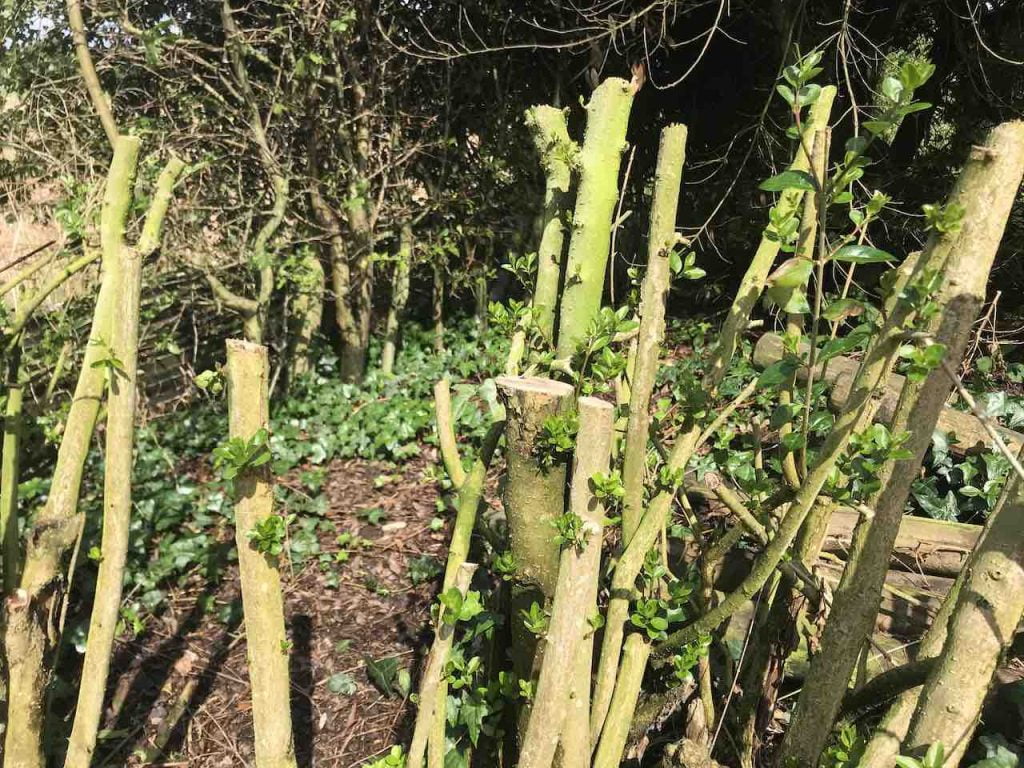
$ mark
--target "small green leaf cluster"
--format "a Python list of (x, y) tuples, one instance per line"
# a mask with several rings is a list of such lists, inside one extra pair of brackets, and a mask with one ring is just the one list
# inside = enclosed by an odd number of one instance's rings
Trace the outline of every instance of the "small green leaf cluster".
[(511, 337), (518, 329), (532, 324), (532, 310), (526, 303), (512, 298), (507, 304), (496, 302), (490, 302), (488, 306), (488, 321), (497, 330), (507, 337)]
[(836, 488), (833, 495), (842, 500), (864, 500), (881, 489), (880, 471), (888, 461), (913, 459), (913, 453), (903, 447), (909, 439), (910, 432), (891, 432), (887, 426), (880, 424), (873, 424), (864, 430), (853, 435), (848, 444), (847, 451), (832, 479), (833, 484), (838, 482), (838, 471), (849, 477), (849, 482), (845, 488)]
[(866, 745), (865, 741), (858, 731), (856, 724), (850, 723), (840, 728), (835, 737), (835, 741), (829, 745), (823, 756), (822, 763), (822, 768), (855, 768), (859, 763)]
[(541, 430), (537, 436), (534, 452), (539, 463), (545, 467), (550, 467), (559, 462), (564, 461), (574, 448), (576, 435), (579, 428), (579, 421), (577, 412), (568, 412), (549, 416), (543, 421)]
[(96, 360), (91, 363), (91, 368), (96, 369), (104, 369), (108, 382), (113, 380), (118, 374), (122, 375), (126, 373), (125, 365), (106, 341), (102, 339), (90, 341), (90, 345), (97, 346), (102, 349), (102, 357)]
[(459, 622), (469, 622), (484, 611), (479, 592), (472, 590), (463, 595), (457, 587), (451, 587), (439, 595), (439, 602), (442, 607), (441, 618), (443, 622), (453, 626)]
[(362, 768), (405, 768), (406, 762), (406, 756), (401, 746), (393, 746), (386, 755), (371, 762), (364, 763)]
[(616, 508), (621, 504), (625, 494), (625, 489), (620, 470), (616, 469), (606, 472), (598, 472), (590, 477), (589, 484), (594, 496), (600, 500), (608, 507)]
[(262, 520), (257, 522), (251, 530), (246, 534), (252, 548), (266, 556), (276, 558), (283, 552), (287, 539), (288, 527), (295, 519), (294, 515), (283, 516), (272, 514)]
[(662, 640), (666, 637), (669, 624), (666, 615), (667, 605), (665, 601), (657, 599), (645, 599), (641, 598), (635, 602), (630, 618), (631, 624), (645, 632), (650, 640), (655, 641)]
[(683, 253), (679, 249), (673, 248), (669, 255), (669, 263), (672, 274), (687, 280), (698, 280), (706, 277), (706, 271), (696, 265), (696, 252), (691, 249), (687, 249)]
[(222, 393), (224, 388), (224, 382), (223, 377), (219, 371), (211, 370), (204, 370), (195, 376), (194, 381), (197, 388), (213, 395), (218, 395)]
[(520, 609), (520, 615), (523, 620), (525, 628), (534, 635), (539, 636), (543, 636), (547, 631), (550, 619), (550, 615), (541, 605), (534, 601), (531, 605), (529, 609)]
[(213, 451), (214, 468), (218, 470), (225, 481), (234, 481), (242, 472), (264, 466), (271, 460), (272, 456), (269, 445), (268, 432), (265, 428), (261, 428), (249, 438), (234, 437), (223, 443)]
[(947, 351), (945, 345), (937, 343), (917, 345), (903, 345), (899, 351), (899, 356), (905, 363), (903, 372), (909, 380), (916, 382), (924, 381), (932, 371), (938, 367), (945, 357)]
[(603, 306), (598, 314), (591, 322), (573, 357), (573, 375), (580, 393), (589, 394), (597, 390), (625, 371), (627, 363), (626, 356), (622, 350), (615, 348), (632, 332), (636, 330), (639, 324), (636, 320), (630, 318), (630, 307), (626, 305), (616, 310)]
[(579, 551), (585, 547), (590, 536), (590, 532), (582, 517), (571, 511), (565, 511), (553, 520), (551, 524), (556, 530), (555, 540), (561, 548), (571, 547)]
[(906, 303), (908, 310), (914, 313), (908, 330), (924, 326), (938, 311), (938, 305), (933, 299), (943, 282), (942, 274), (936, 270), (926, 270), (915, 279), (909, 281), (900, 295), (899, 300)]
[(517, 564), (514, 555), (509, 549), (496, 555), (493, 560), (491, 566), (493, 571), (506, 581), (512, 579), (515, 575), (517, 571)]
[(932, 204), (926, 204), (922, 206), (926, 224), (926, 228), (943, 235), (959, 233), (966, 211), (965, 207), (953, 201), (944, 205)]
[[(799, 114), (800, 110), (815, 103), (820, 95), (821, 86), (810, 82), (824, 70), (819, 66), (824, 52), (820, 50), (815, 50), (803, 56), (797, 55), (797, 62), (784, 68), (782, 73), (785, 84), (776, 85), (776, 91), (786, 102), (795, 114)], [(795, 138), (798, 134), (794, 130), (789, 133), (790, 137)]]
[(537, 268), (537, 256), (536, 252), (529, 252), (524, 254), (511, 253), (506, 263), (502, 264), (502, 269), (512, 274), (519, 283), (524, 286), (528, 286), (532, 285)]
[(701, 659), (707, 657), (711, 641), (710, 635), (706, 635), (681, 647), (679, 651), (671, 659), (673, 676), (680, 683), (687, 683), (693, 680), (693, 671)]
[(930, 746), (923, 757), (919, 759), (914, 757), (901, 755), (896, 758), (896, 768), (942, 768), (944, 763), (944, 745), (940, 742), (936, 742)]
[(880, 136), (888, 134), (908, 115), (918, 111), (929, 109), (932, 105), (926, 102), (918, 102), (913, 100), (914, 92), (928, 81), (935, 71), (935, 65), (925, 59), (909, 58), (901, 65), (896, 73), (883, 78), (881, 88), (880, 112), (874, 119), (864, 122), (864, 127), (872, 136)]

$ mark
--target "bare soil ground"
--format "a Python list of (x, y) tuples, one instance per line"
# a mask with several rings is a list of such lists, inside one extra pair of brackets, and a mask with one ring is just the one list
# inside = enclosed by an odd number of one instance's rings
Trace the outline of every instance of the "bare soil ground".
[[(443, 558), (448, 530), (431, 531), (438, 489), (422, 475), (431, 457), (423, 456), (398, 467), (365, 461), (334, 461), (323, 490), (329, 501), (327, 516), (338, 530), (320, 535), (324, 552), (337, 551), (336, 534), (347, 531), (373, 542), (340, 567), (340, 585), (333, 589), (315, 561), (284, 575), (293, 691), (291, 705), (299, 768), (344, 768), (361, 765), (407, 736), (412, 724), (407, 699), (382, 694), (367, 676), (366, 661), (393, 657), (416, 678), (425, 642), (430, 639), (429, 612), (439, 579), (413, 586), (409, 574), (409, 560), (428, 554)], [(185, 765), (195, 768), (235, 768), (253, 763), (253, 741), (243, 628), (216, 620), (216, 612), (238, 598), (237, 577), (228, 571), (214, 594), (178, 593), (166, 613), (137, 639), (120, 643), (115, 659), (116, 688), (107, 718), (106, 765)], [(355, 682), (355, 692), (333, 692), (327, 682), (340, 673)], [(374, 508), (383, 510), (383, 520), (374, 524), (358, 513)], [(387, 475), (384, 485), (373, 481)], [(152, 752), (163, 741), (163, 750)]]

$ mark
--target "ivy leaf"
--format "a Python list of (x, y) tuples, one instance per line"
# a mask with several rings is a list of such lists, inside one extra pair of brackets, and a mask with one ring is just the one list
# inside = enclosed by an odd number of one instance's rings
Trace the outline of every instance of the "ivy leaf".
[(792, 189), (810, 191), (815, 191), (815, 183), (813, 178), (809, 173), (802, 171), (788, 170), (762, 182), (759, 186), (760, 190), (775, 192), (780, 192)]
[(399, 659), (395, 657), (388, 657), (376, 660), (364, 655), (364, 661), (369, 680), (381, 693), (390, 698), (395, 697), (398, 692), (395, 685), (399, 669)]
[(794, 358), (785, 358), (765, 368), (759, 377), (757, 383), (758, 389), (767, 389), (777, 387), (788, 381), (800, 365), (799, 361)]
[(897, 260), (892, 254), (877, 248), (861, 244), (849, 244), (842, 247), (832, 256), (832, 260), (858, 264), (863, 264), (893, 262)]

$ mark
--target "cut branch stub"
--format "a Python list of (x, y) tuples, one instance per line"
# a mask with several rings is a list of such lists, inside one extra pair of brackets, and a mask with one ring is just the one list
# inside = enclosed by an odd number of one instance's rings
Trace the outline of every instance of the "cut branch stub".
[(514, 666), (521, 679), (531, 679), (536, 637), (524, 628), (519, 610), (529, 610), (534, 601), (542, 607), (553, 597), (558, 571), (559, 551), (554, 524), (564, 509), (568, 457), (551, 453), (544, 441), (545, 422), (554, 417), (569, 417), (573, 406), (573, 388), (567, 384), (537, 377), (500, 377), (495, 382), (506, 409), (507, 475), (504, 496), (504, 504), (508, 523), (511, 553), (515, 564), (515, 577), (512, 590), (512, 622)]

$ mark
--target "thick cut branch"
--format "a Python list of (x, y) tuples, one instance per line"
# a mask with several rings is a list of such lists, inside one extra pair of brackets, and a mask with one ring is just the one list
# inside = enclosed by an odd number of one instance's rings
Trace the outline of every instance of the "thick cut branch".
[(547, 379), (526, 377), (513, 378), (501, 377), (495, 381), (506, 408), (506, 442), (507, 476), (504, 498), (511, 552), (515, 565), (515, 575), (512, 587), (512, 620), (513, 664), (517, 675), (524, 680), (533, 679), (536, 637), (524, 627), (519, 610), (529, 610), (534, 601), (543, 608), (554, 595), (559, 562), (559, 547), (555, 537), (554, 523), (563, 512), (567, 470), (565, 458), (554, 453), (542, 440), (545, 421), (550, 418), (567, 418), (573, 406), (573, 388), (567, 384)]
[(1024, 480), (1013, 474), (993, 515), (993, 519), (972, 560), (948, 627), (946, 641), (936, 666), (925, 682), (902, 750), (916, 755), (937, 741), (945, 746), (945, 766), (957, 766), (966, 751), (978, 722), (985, 697), (1001, 658), (1011, 643), (1024, 612)]
[(622, 79), (609, 78), (595, 89), (587, 106), (587, 124), (584, 142), (579, 155), (580, 177), (575, 205), (560, 311), (557, 351), (558, 358), (570, 358), (600, 309), (609, 254), (612, 218), (618, 195), (619, 172), (629, 116), (635, 90), (634, 85)]
[(608, 714), (593, 761), (593, 768), (617, 768), (621, 764), (625, 747), (651, 650), (650, 642), (641, 634), (635, 633), (628, 637), (623, 647), (622, 660)]
[[(118, 300), (112, 312), (110, 335), (104, 361), (110, 388), (107, 416), (104, 459), (102, 551), (74, 722), (65, 763), (65, 768), (88, 768), (92, 761), (101, 720), (106, 685), (119, 615), (128, 550), (132, 501), (132, 481), (142, 264), (139, 252), (121, 243), (119, 260), (107, 267), (115, 272)], [(115, 147), (115, 156), (123, 152), (136, 159), (139, 139), (120, 137)]]
[(21, 560), (18, 513), (18, 487), (20, 475), (21, 444), (23, 433), (23, 382), (21, 378), (21, 347), (14, 350), (7, 360), (7, 382), (6, 393), (7, 399), (3, 424), (3, 445), (0, 460), (0, 541), (2, 545), (3, 589), (5, 595), (11, 594), (18, 584)]
[(103, 392), (105, 376), (102, 364), (110, 338), (115, 305), (119, 302), (118, 265), (134, 180), (138, 149), (138, 139), (119, 139), (107, 177), (101, 220), (101, 240), (104, 268), (89, 338), (58, 453), (47, 503), (37, 516), (27, 538), (26, 555), (19, 588), (13, 601), (9, 602), (5, 640), (9, 685), (8, 725), (5, 736), (5, 758), (20, 767), (41, 768), (44, 764), (42, 745), (45, 692), (51, 676), (50, 666), (58, 638), (54, 629), (62, 607), (66, 585), (62, 583), (65, 563), (74, 550), (84, 522), (78, 506), (83, 472)]

